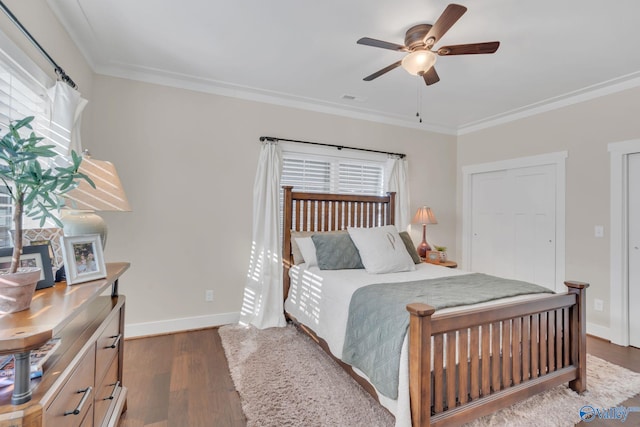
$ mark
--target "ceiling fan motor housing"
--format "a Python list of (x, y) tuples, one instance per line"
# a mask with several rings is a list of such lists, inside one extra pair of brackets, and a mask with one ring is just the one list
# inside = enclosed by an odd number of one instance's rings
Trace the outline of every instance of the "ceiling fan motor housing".
[(427, 24), (420, 24), (410, 28), (406, 31), (405, 40), (405, 45), (409, 51), (412, 51), (425, 48), (424, 38), (428, 33), (432, 26), (433, 25)]

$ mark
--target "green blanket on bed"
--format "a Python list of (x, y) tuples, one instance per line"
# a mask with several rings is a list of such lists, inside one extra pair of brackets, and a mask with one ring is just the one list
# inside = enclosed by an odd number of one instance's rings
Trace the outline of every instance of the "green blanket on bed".
[(390, 283), (369, 285), (355, 291), (351, 300), (342, 357), (343, 361), (363, 371), (381, 394), (397, 400), (400, 357), (401, 348), (408, 328), (409, 316), (406, 305), (413, 302), (427, 303), (436, 309), (474, 304), (519, 295), (539, 293), (554, 293), (547, 288), (525, 282), (500, 278), (478, 273), (403, 283)]

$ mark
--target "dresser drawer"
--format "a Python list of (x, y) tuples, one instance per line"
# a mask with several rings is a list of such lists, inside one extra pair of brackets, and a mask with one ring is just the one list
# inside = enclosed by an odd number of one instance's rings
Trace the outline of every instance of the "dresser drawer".
[(96, 382), (100, 382), (114, 357), (120, 352), (121, 343), (123, 338), (120, 333), (120, 313), (118, 310), (109, 322), (96, 342)]
[(94, 410), (94, 426), (100, 426), (102, 425), (106, 415), (110, 413), (111, 407), (115, 405), (119, 394), (121, 390), (121, 385), (118, 379), (119, 358), (115, 358), (112, 362), (105, 376), (100, 384), (96, 386)]
[(45, 421), (44, 425), (48, 427), (79, 427), (85, 418), (93, 419), (94, 381), (94, 372), (95, 350), (92, 346), (82, 358), (69, 377), (69, 379), (60, 390), (50, 405), (47, 407), (44, 415)]

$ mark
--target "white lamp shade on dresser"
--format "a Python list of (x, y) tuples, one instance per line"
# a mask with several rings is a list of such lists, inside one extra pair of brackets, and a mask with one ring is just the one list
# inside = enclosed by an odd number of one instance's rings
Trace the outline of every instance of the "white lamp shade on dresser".
[(97, 160), (85, 155), (81, 164), (79, 171), (89, 176), (95, 185), (94, 189), (86, 180), (81, 180), (77, 188), (65, 194), (66, 208), (62, 210), (61, 221), (63, 225), (64, 236), (75, 236), (91, 234), (100, 234), (102, 239), (102, 246), (105, 247), (107, 238), (107, 227), (105, 221), (95, 211), (132, 211), (114, 165), (110, 162)]

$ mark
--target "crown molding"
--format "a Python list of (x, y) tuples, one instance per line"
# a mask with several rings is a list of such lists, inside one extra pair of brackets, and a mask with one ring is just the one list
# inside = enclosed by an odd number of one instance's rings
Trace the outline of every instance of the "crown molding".
[(611, 80), (590, 86), (555, 97), (551, 98), (480, 120), (462, 125), (457, 131), (457, 135), (462, 135), (497, 126), (503, 124), (554, 110), (630, 89), (640, 86), (640, 71)]

